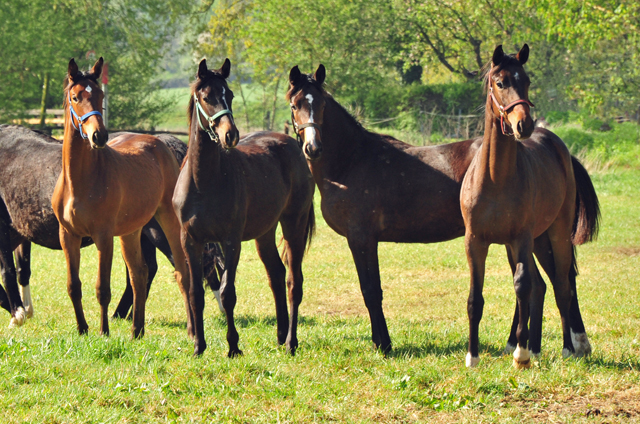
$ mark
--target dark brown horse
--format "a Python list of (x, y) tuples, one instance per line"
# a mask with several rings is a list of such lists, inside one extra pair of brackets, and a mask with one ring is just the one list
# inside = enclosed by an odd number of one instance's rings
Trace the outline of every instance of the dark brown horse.
[(585, 182), (579, 175), (583, 171), (574, 169), (572, 157), (562, 140), (547, 130), (535, 131), (530, 112), (531, 103), (528, 99), (529, 79), (523, 67), (528, 58), (529, 49), (526, 43), (517, 55), (505, 55), (500, 45), (495, 49), (486, 80), (488, 91), (486, 105), (485, 132), (481, 148), (470, 165), (463, 182), (460, 197), (465, 226), (465, 244), (471, 275), (468, 309), (470, 332), (466, 366), (475, 366), (478, 362), (478, 329), (484, 302), (482, 295), (486, 256), (491, 243), (505, 244), (514, 276), (514, 284), (519, 314), (516, 336), (517, 346), (514, 352), (514, 365), (519, 368), (530, 366), (528, 322), (531, 314), (532, 327), (541, 321), (544, 292), (539, 286), (532, 255), (533, 251), (552, 282), (561, 317), (563, 333), (563, 356), (575, 354), (574, 340), (581, 344), (588, 343), (586, 333), (578, 334), (573, 333), (570, 313), (575, 289), (575, 245), (591, 240), (597, 232), (598, 216), (598, 201), (590, 181)]
[[(17, 301), (21, 297), (27, 317), (34, 313), (30, 293), (31, 257), (31, 242), (48, 248), (60, 250), (59, 225), (51, 205), (51, 198), (62, 168), (62, 142), (40, 132), (16, 125), (0, 125), (0, 269), (7, 292), (0, 287), (0, 306), (12, 314), (10, 327), (22, 324), (15, 316), (20, 305), (12, 304), (7, 293), (15, 293), (19, 286), (20, 292)], [(157, 222), (153, 219), (143, 227), (141, 241), (143, 256), (149, 270), (147, 292), (157, 271), (156, 249), (160, 250), (172, 264), (173, 257), (165, 236)], [(210, 245), (203, 259), (206, 278), (211, 288), (218, 291), (219, 283), (216, 269), (220, 262), (219, 246)], [(131, 317), (130, 310), (133, 303), (133, 294), (128, 273), (126, 287), (113, 316), (119, 318)], [(182, 162), (188, 148), (184, 142), (168, 134), (159, 134), (158, 138), (168, 146), (178, 163)], [(82, 246), (93, 244), (91, 238), (84, 238)], [(120, 135), (111, 133), (110, 138)], [(15, 264), (12, 257), (12, 251), (15, 256)]]
[[(464, 235), (464, 223), (460, 209), (460, 187), (466, 171), (482, 142), (482, 138), (437, 146), (417, 147), (406, 144), (391, 137), (367, 131), (338, 103), (322, 87), (326, 74), (324, 66), (320, 65), (314, 76), (302, 74), (296, 65), (290, 72), (290, 87), (287, 97), (291, 104), (293, 124), (320, 192), (322, 213), (329, 226), (339, 234), (346, 237), (354, 259), (364, 299), (370, 315), (374, 346), (384, 351), (391, 350), (391, 343), (382, 307), (382, 295), (377, 250), (380, 241), (434, 243), (453, 239)], [(576, 296), (572, 324), (577, 335), (584, 333)], [(507, 349), (514, 345), (516, 327), (512, 327)], [(540, 322), (537, 348), (536, 353), (540, 350), (541, 328)], [(574, 162), (589, 180), (583, 167)], [(585, 349), (590, 349), (585, 337)]]
[[(294, 139), (282, 134), (263, 132), (247, 135), (238, 143), (238, 133), (231, 114), (231, 107), (233, 95), (226, 82), (230, 72), (230, 63), (228, 58), (219, 70), (208, 71), (205, 59), (200, 63), (189, 105), (190, 140), (188, 153), (178, 181), (173, 199), (175, 209), (182, 226), (182, 242), (188, 260), (192, 283), (190, 297), (195, 327), (195, 355), (202, 354), (206, 347), (203, 324), (202, 250), (207, 241), (219, 241), (224, 251), (225, 263), (220, 292), (227, 319), (227, 338), (230, 357), (241, 354), (233, 314), (236, 298), (234, 282), (241, 248), (241, 241), (255, 239), (258, 253), (265, 266), (276, 306), (278, 344), (285, 344), (288, 351), (294, 354), (297, 347), (297, 324), (298, 308), (302, 298), (303, 277), (301, 267), (306, 245), (310, 240), (315, 224), (313, 205), (314, 184), (305, 161)], [(278, 253), (275, 233), (279, 221), (281, 226), (284, 240), (284, 258), (290, 270), (285, 285), (285, 268)], [(287, 317), (287, 287), (291, 319)]]
[(100, 58), (89, 73), (81, 73), (73, 59), (68, 63), (68, 83), (64, 91), (65, 119), (62, 159), (62, 170), (52, 197), (53, 210), (60, 223), (60, 242), (66, 258), (68, 275), (67, 286), (75, 311), (79, 332), (84, 335), (88, 330), (82, 306), (81, 282), (79, 276), (80, 248), (83, 237), (92, 237), (98, 250), (99, 268), (96, 292), (101, 308), (101, 334), (109, 334), (108, 307), (111, 298), (110, 279), (113, 250), (113, 236), (120, 236), (122, 252), (131, 277), (134, 298), (132, 336), (140, 338), (144, 333), (144, 319), (148, 270), (142, 258), (140, 238), (142, 228), (152, 217), (156, 219), (166, 236), (172, 252), (176, 269), (176, 278), (185, 298), (189, 323), (193, 322), (186, 296), (190, 285), (184, 254), (179, 241), (180, 226), (173, 210), (171, 200), (179, 172), (179, 167), (169, 148), (156, 137), (136, 134), (125, 134), (107, 143), (107, 133), (101, 117), (103, 94), (97, 83), (104, 60)]

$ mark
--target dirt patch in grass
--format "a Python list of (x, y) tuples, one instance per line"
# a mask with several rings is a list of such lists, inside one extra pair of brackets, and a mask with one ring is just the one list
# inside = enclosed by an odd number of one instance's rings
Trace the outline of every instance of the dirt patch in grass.
[(617, 253), (623, 255), (633, 257), (640, 256), (640, 246), (626, 246), (624, 247), (620, 246), (613, 249), (615, 253)]
[(615, 423), (640, 422), (640, 388), (630, 388), (625, 390), (610, 391), (597, 396), (574, 396), (561, 399), (555, 398), (551, 400), (537, 399), (516, 402), (514, 406), (523, 412), (523, 416), (528, 418), (532, 422), (566, 422), (585, 421), (601, 423)]

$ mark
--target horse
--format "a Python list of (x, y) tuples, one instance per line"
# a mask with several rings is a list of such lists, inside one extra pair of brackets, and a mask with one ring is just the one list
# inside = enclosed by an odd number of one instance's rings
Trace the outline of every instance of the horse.
[[(243, 354), (238, 346), (239, 336), (235, 327), (233, 311), (236, 303), (235, 278), (242, 241), (255, 239), (258, 254), (265, 267), (276, 305), (277, 339), (280, 345), (285, 344), (288, 352), (293, 355), (298, 347), (297, 331), (298, 311), (302, 296), (303, 276), (301, 266), (306, 247), (310, 243), (315, 226), (313, 204), (314, 182), (295, 140), (283, 134), (268, 132), (258, 132), (247, 135), (240, 140), (231, 112), (233, 94), (226, 81), (230, 73), (230, 62), (227, 58), (218, 70), (208, 70), (206, 60), (200, 61), (195, 82), (192, 86), (188, 112), (190, 134), (189, 149), (176, 186), (173, 201), (176, 213), (182, 225), (181, 239), (188, 261), (192, 284), (189, 298), (194, 315), (195, 337), (194, 355), (201, 355), (206, 348), (202, 313), (204, 306), (201, 259), (204, 243), (208, 241), (219, 242), (223, 249), (225, 262), (220, 291), (227, 322), (228, 357)], [(279, 222), (282, 228), (284, 248), (281, 260), (276, 243), (276, 229)], [(289, 269), (285, 287), (285, 260)], [(290, 319), (287, 315), (287, 288), (289, 301)]]
[[(21, 325), (25, 317), (31, 317), (34, 311), (30, 293), (30, 280), (31, 246), (32, 242), (48, 248), (60, 250), (59, 234), (59, 224), (53, 212), (50, 199), (61, 170), (62, 154), (62, 145), (60, 141), (43, 133), (15, 125), (0, 125), (0, 212), (0, 265), (5, 286), (15, 288), (17, 280), (24, 311), (22, 320), (15, 319), (16, 307), (12, 310), (7, 293), (0, 285), (0, 306), (12, 314), (10, 327)], [(143, 227), (141, 241), (143, 256), (149, 269), (147, 293), (157, 271), (156, 249), (160, 250), (172, 264), (173, 260), (167, 240), (156, 221), (153, 219)], [(203, 259), (207, 281), (214, 291), (219, 288), (219, 280), (216, 272), (221, 260), (219, 247), (212, 245), (207, 250)], [(114, 319), (129, 317), (133, 299), (129, 276), (127, 271), (125, 290), (113, 315)], [(182, 162), (187, 150), (186, 144), (171, 135), (159, 134), (159, 138), (170, 148), (178, 163)], [(90, 237), (83, 239), (82, 246), (94, 244)], [(15, 265), (11, 254), (13, 250), (15, 257)], [(109, 134), (111, 139), (118, 134)]]
[(96, 295), (101, 308), (100, 334), (109, 335), (108, 306), (111, 298), (110, 275), (113, 252), (113, 236), (119, 236), (124, 259), (129, 271), (133, 293), (132, 338), (144, 336), (144, 319), (148, 270), (142, 258), (140, 237), (143, 226), (153, 217), (160, 225), (170, 246), (176, 269), (175, 276), (185, 301), (188, 319), (187, 332), (192, 335), (192, 316), (187, 297), (190, 285), (185, 258), (179, 241), (180, 225), (172, 208), (171, 199), (179, 171), (179, 166), (169, 148), (156, 137), (139, 134), (124, 134), (108, 142), (108, 135), (102, 119), (102, 102), (104, 94), (97, 83), (104, 62), (100, 57), (89, 72), (80, 72), (73, 58), (69, 63), (64, 98), (65, 118), (62, 154), (62, 169), (51, 199), (53, 210), (60, 224), (59, 238), (67, 264), (67, 290), (73, 304), (79, 333), (84, 335), (89, 330), (82, 307), (81, 282), (79, 276), (80, 248), (83, 237), (91, 237), (98, 250), (99, 271), (96, 286)]
[(530, 109), (533, 105), (528, 99), (529, 79), (523, 67), (529, 57), (529, 46), (525, 44), (516, 55), (506, 55), (500, 45), (495, 49), (485, 77), (487, 92), (485, 116), (485, 131), (481, 145), (470, 165), (462, 183), (460, 201), (465, 227), (465, 248), (471, 276), (468, 302), (469, 340), (466, 365), (470, 367), (478, 365), (478, 328), (482, 315), (484, 300), (482, 296), (486, 258), (489, 245), (494, 243), (506, 245), (510, 264), (514, 274), (513, 280), (519, 314), (516, 335), (517, 345), (513, 355), (515, 368), (530, 368), (529, 335), (528, 323), (531, 316), (531, 326), (540, 324), (544, 292), (534, 275), (533, 251), (552, 283), (561, 319), (563, 334), (563, 356), (576, 355), (574, 341), (583, 344), (587, 337), (585, 332), (577, 334), (573, 331), (571, 314), (577, 270), (574, 246), (591, 240), (597, 235), (599, 212), (597, 196), (588, 175), (576, 166), (568, 149), (559, 137), (545, 129), (534, 130)]
[[(382, 307), (382, 294), (377, 248), (379, 242), (434, 243), (455, 239), (464, 235), (465, 229), (460, 207), (460, 188), (468, 167), (482, 143), (482, 138), (435, 146), (415, 147), (389, 136), (368, 131), (322, 87), (327, 73), (323, 64), (319, 66), (313, 75), (302, 74), (297, 65), (292, 68), (289, 75), (289, 88), (286, 97), (290, 104), (293, 129), (300, 143), (321, 196), (321, 208), (324, 219), (333, 230), (347, 239), (357, 271), (363, 297), (370, 316), (373, 346), (383, 352), (389, 352), (392, 347)], [(572, 320), (576, 334), (585, 334), (575, 292)], [(505, 351), (513, 351), (516, 328), (513, 324)], [(574, 169), (581, 169), (589, 182), (588, 174), (574, 157)], [(586, 336), (580, 346), (585, 352), (591, 350)]]

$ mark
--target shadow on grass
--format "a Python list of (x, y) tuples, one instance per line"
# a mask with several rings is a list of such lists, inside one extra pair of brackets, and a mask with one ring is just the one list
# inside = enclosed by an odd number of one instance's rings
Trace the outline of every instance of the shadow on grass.
[[(247, 315), (239, 315), (234, 317), (235, 325), (240, 328), (247, 328), (255, 326), (276, 326), (277, 322), (276, 317), (271, 315), (267, 316)], [(298, 321), (298, 326), (316, 326), (318, 323), (314, 317), (303, 317), (299, 316)], [(213, 317), (212, 322), (219, 326), (226, 327), (226, 319), (224, 315), (221, 314)]]
[[(456, 340), (449, 340), (445, 341), (437, 340), (426, 340), (422, 343), (407, 343), (394, 346), (392, 350), (386, 356), (390, 358), (401, 358), (410, 357), (421, 358), (432, 355), (441, 356), (447, 356), (464, 355), (468, 350), (468, 339), (465, 337), (461, 337)], [(492, 357), (500, 357), (504, 355), (504, 348), (494, 344), (490, 345), (481, 345), (479, 350), (481, 355), (488, 353)]]

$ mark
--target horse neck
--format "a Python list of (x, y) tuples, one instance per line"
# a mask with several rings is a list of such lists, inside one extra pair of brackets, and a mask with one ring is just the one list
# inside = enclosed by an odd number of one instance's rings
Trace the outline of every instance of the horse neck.
[(504, 135), (500, 123), (500, 117), (495, 115), (492, 108), (492, 101), (489, 95), (487, 99), (485, 117), (485, 131), (482, 145), (478, 154), (479, 161), (476, 165), (475, 172), (481, 174), (479, 180), (486, 184), (501, 186), (512, 179), (516, 172), (518, 143), (513, 135)]
[(194, 128), (191, 133), (188, 150), (188, 162), (189, 170), (197, 187), (200, 187), (201, 183), (210, 186), (211, 182), (220, 177), (223, 173), (224, 161), (222, 153), (222, 147), (213, 141), (208, 134), (199, 128)]
[(326, 96), (326, 104), (324, 112), (321, 135), (323, 150), (321, 159), (314, 167), (321, 168), (324, 174), (331, 174), (340, 173), (344, 171), (352, 161), (354, 156), (359, 149), (366, 136), (366, 131), (354, 122), (353, 118), (332, 98)]
[(64, 130), (62, 154), (62, 172), (65, 180), (72, 190), (79, 185), (86, 184), (92, 176), (95, 176), (96, 164), (98, 157), (89, 145), (88, 141), (84, 140), (80, 134), (79, 130), (74, 128), (68, 115), (67, 109)]

